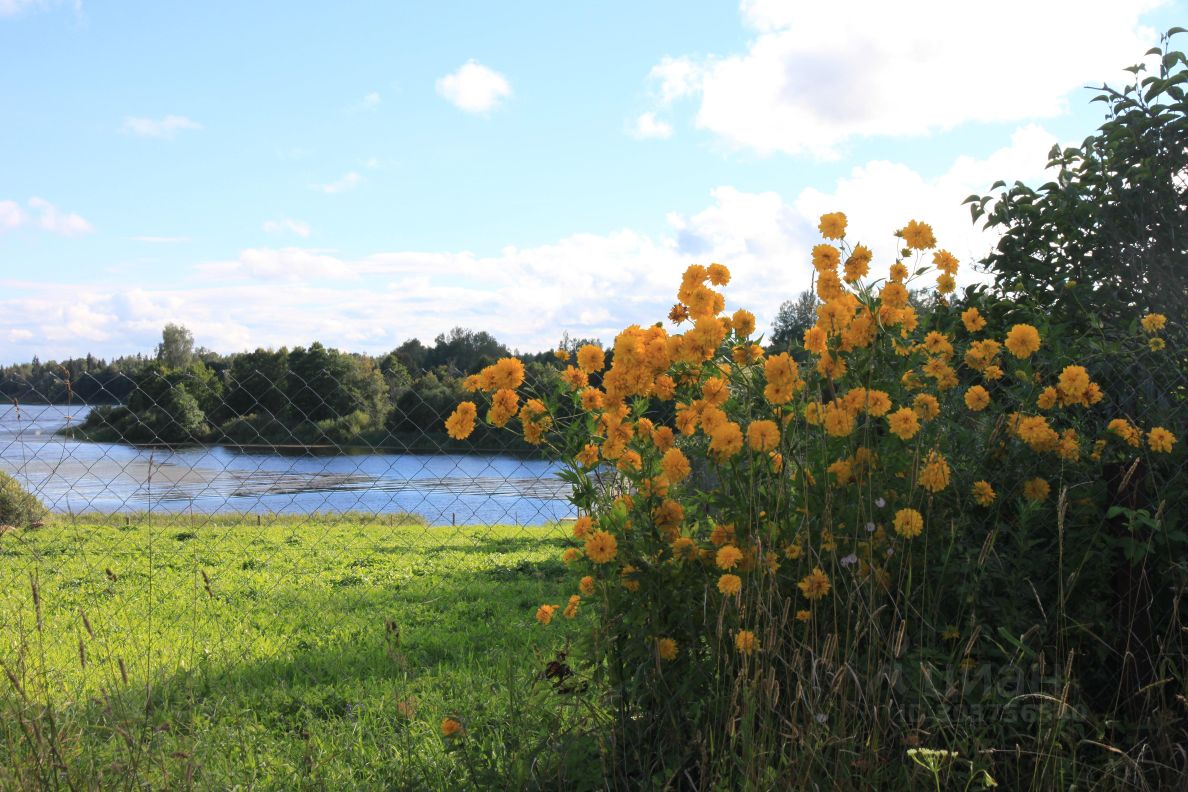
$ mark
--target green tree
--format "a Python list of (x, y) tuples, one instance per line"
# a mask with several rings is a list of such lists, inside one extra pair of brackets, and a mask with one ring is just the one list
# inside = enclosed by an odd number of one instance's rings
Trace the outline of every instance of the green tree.
[(999, 180), (990, 190), (1005, 188), (997, 195), (967, 197), (974, 222), (984, 218), (986, 227), (1003, 233), (996, 249), (985, 262), (1001, 292), (1016, 299), (1026, 297), (1046, 308), (1054, 320), (1100, 326), (1127, 320), (1151, 310), (1183, 322), (1188, 308), (1188, 119), (1184, 85), (1188, 82), (1188, 65), (1184, 53), (1170, 50), (1170, 38), (1184, 29), (1174, 28), (1162, 37), (1163, 45), (1146, 53), (1160, 60), (1153, 74), (1142, 64), (1130, 67), (1134, 82), (1120, 90), (1104, 85), (1093, 100), (1106, 103), (1108, 119), (1078, 147), (1051, 149), (1048, 165), (1056, 177), (1036, 190), (1019, 182), (1008, 188)]
[(779, 308), (772, 327), (772, 331), (769, 341), (772, 351), (786, 351), (803, 338), (804, 332), (814, 325), (817, 319), (816, 308), (820, 303), (814, 292), (806, 289), (797, 298), (783, 302)]
[(185, 326), (169, 323), (164, 328), (162, 332), (162, 341), (156, 350), (156, 359), (167, 368), (176, 369), (185, 368), (194, 360), (194, 339), (192, 334)]

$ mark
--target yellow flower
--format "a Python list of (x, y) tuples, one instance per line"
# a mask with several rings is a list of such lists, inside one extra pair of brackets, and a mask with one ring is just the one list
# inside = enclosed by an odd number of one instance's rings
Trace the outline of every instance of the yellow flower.
[(1024, 483), (1023, 491), (1025, 497), (1032, 501), (1041, 502), (1048, 497), (1050, 490), (1050, 485), (1045, 479), (1038, 477), (1027, 480)]
[(845, 407), (841, 401), (835, 400), (825, 406), (823, 421), (824, 428), (829, 435), (836, 437), (849, 435), (854, 430), (854, 417)]
[(1042, 410), (1050, 409), (1055, 406), (1058, 400), (1058, 393), (1055, 387), (1048, 386), (1043, 389), (1037, 399), (1037, 406)]
[(943, 273), (937, 277), (937, 290), (939, 294), (944, 295), (954, 293), (956, 286), (955, 278), (947, 273)]
[(736, 635), (735, 644), (738, 651), (748, 655), (759, 649), (759, 642), (752, 631), (744, 630), (740, 630)]
[(678, 647), (677, 643), (673, 638), (657, 638), (656, 646), (658, 655), (662, 660), (671, 661), (677, 657), (678, 651)]
[(922, 532), (924, 523), (922, 515), (916, 509), (906, 508), (897, 511), (893, 521), (894, 530), (900, 535), (909, 539), (919, 536)]
[(524, 365), (519, 359), (510, 357), (501, 359), (496, 363), (486, 367), (478, 375), (478, 384), (481, 390), (490, 391), (501, 389), (509, 389), (514, 390), (522, 384), (524, 377)]
[(907, 267), (901, 262), (895, 262), (889, 269), (889, 277), (892, 282), (900, 283), (907, 279), (909, 272)]
[(747, 445), (753, 450), (759, 452), (767, 452), (776, 448), (779, 444), (780, 434), (778, 426), (772, 420), (760, 420), (752, 422), (748, 427), (747, 434)]
[(937, 417), (940, 412), (940, 406), (938, 400), (930, 394), (918, 394), (913, 401), (913, 407), (919, 417), (925, 420), (931, 420)]
[(796, 543), (788, 544), (784, 549), (784, 555), (791, 560), (796, 560), (802, 555), (802, 548), (800, 544)]
[(936, 243), (932, 228), (927, 224), (911, 220), (906, 227), (899, 232), (908, 247), (917, 250), (923, 250), (935, 247)]
[(1041, 340), (1038, 331), (1034, 326), (1027, 324), (1016, 324), (1009, 331), (1005, 340), (1005, 347), (1017, 358), (1023, 359), (1031, 356), (1041, 346)]
[(505, 388), (497, 390), (492, 399), (492, 403), (487, 415), (487, 420), (496, 427), (504, 427), (510, 419), (516, 415), (519, 405), (519, 397), (514, 390)]
[(563, 616), (567, 619), (572, 619), (576, 617), (581, 598), (579, 595), (570, 595), (567, 605), (563, 612)]
[(831, 588), (830, 580), (824, 571), (820, 567), (816, 567), (797, 584), (798, 587), (804, 596), (810, 600), (816, 600), (824, 597), (830, 592)]
[(676, 448), (670, 448), (663, 456), (660, 463), (661, 469), (672, 485), (678, 483), (692, 473), (690, 463), (682, 451)]
[(589, 535), (586, 541), (585, 548), (587, 557), (595, 564), (604, 564), (614, 559), (617, 553), (617, 542), (614, 536), (607, 532), (599, 530)]
[(959, 266), (959, 261), (949, 252), (945, 250), (940, 250), (933, 254), (933, 264), (942, 272), (949, 275), (955, 275)]
[(919, 482), (921, 486), (933, 493), (939, 492), (948, 486), (950, 478), (950, 472), (949, 467), (944, 457), (935, 451), (930, 451), (925, 461), (925, 465), (919, 475)]
[(996, 494), (991, 484), (984, 480), (979, 480), (974, 483), (972, 487), (972, 494), (975, 502), (984, 507), (990, 506), (996, 498)]
[(848, 282), (854, 283), (869, 273), (869, 265), (873, 257), (872, 252), (864, 246), (858, 245), (844, 263), (844, 279)]
[(1157, 332), (1165, 327), (1167, 320), (1165, 315), (1158, 313), (1151, 313), (1144, 316), (1141, 320), (1141, 324), (1144, 330), (1150, 333)]
[(633, 565), (628, 564), (623, 567), (620, 572), (620, 578), (622, 586), (627, 590), (634, 592), (639, 590), (640, 584), (634, 575), (639, 570)]
[(731, 323), (737, 336), (741, 338), (747, 337), (754, 333), (756, 324), (755, 316), (750, 312), (740, 308), (732, 316)]
[(711, 433), (710, 452), (720, 460), (726, 460), (738, 453), (743, 445), (743, 437), (741, 429), (737, 423), (727, 421), (715, 427)]
[(1116, 435), (1129, 445), (1136, 448), (1140, 446), (1141, 438), (1141, 432), (1129, 420), (1121, 418), (1117, 418), (1110, 421), (1107, 426), (1107, 430)]
[(827, 272), (831, 272), (835, 270), (840, 260), (840, 253), (836, 247), (828, 244), (819, 244), (814, 246), (811, 252), (812, 258), (812, 264), (819, 274)]
[(453, 413), (446, 420), (445, 427), (449, 436), (456, 440), (464, 440), (474, 431), (477, 408), (473, 402), (465, 401), (460, 403)]
[(441, 732), (443, 736), (449, 738), (463, 733), (463, 725), (457, 720), (450, 717), (445, 717), (441, 723)]
[(707, 272), (710, 282), (714, 285), (720, 286), (728, 284), (731, 276), (728, 268), (724, 265), (717, 263), (713, 263), (707, 268)]
[(918, 417), (915, 411), (907, 407), (903, 407), (888, 416), (888, 423), (891, 432), (904, 440), (909, 440), (916, 435), (919, 429)]
[(968, 332), (972, 333), (977, 332), (984, 328), (987, 323), (984, 317), (981, 316), (977, 307), (972, 307), (961, 313), (961, 318), (964, 326)]
[(586, 344), (579, 349), (577, 357), (578, 363), (581, 370), (587, 373), (595, 373), (600, 371), (604, 368), (605, 362), (605, 356), (603, 350), (599, 347), (592, 344)]
[(967, 390), (964, 396), (965, 405), (972, 411), (980, 411), (985, 409), (990, 403), (990, 396), (987, 390), (983, 387), (979, 385), (974, 385)]
[(549, 625), (558, 606), (548, 604), (544, 604), (539, 607), (535, 617), (538, 622), (543, 625)]
[(567, 362), (570, 358), (570, 353), (562, 347), (554, 351), (554, 356), (558, 361), (563, 362)]
[(600, 456), (599, 446), (592, 444), (586, 444), (581, 452), (577, 455), (576, 459), (583, 467), (592, 467), (598, 464)]
[(586, 575), (588, 576), (583, 576), (579, 582), (579, 591), (583, 594), (588, 596), (593, 594), (595, 589), (595, 580), (592, 576)]
[(741, 590), (741, 579), (738, 575), (732, 574), (722, 574), (719, 579), (717, 585), (718, 590), (723, 594), (728, 596), (738, 594)]
[(1081, 402), (1084, 398), (1091, 383), (1087, 370), (1083, 366), (1069, 365), (1062, 370), (1058, 380), (1058, 392), (1062, 393), (1066, 402), (1070, 403)]
[(581, 556), (581, 551), (577, 548), (571, 547), (566, 549), (563, 555), (563, 563), (570, 564), (578, 560)]
[(715, 560), (716, 565), (721, 569), (733, 569), (743, 557), (743, 553), (735, 546), (728, 544), (718, 549)]
[(587, 373), (572, 366), (567, 366), (565, 370), (561, 373), (561, 380), (567, 384), (572, 391), (578, 391), (587, 387), (589, 383)]
[(823, 214), (820, 218), (818, 228), (823, 237), (830, 239), (840, 239), (844, 237), (847, 223), (846, 214), (839, 212)]
[(1168, 430), (1162, 427), (1157, 427), (1152, 428), (1148, 433), (1147, 438), (1148, 445), (1152, 451), (1163, 453), (1170, 453), (1176, 441), (1176, 437)]
[(802, 609), (796, 612), (795, 617), (798, 621), (805, 622), (810, 621), (812, 617), (811, 611)]
[(1148, 348), (1152, 351), (1160, 351), (1164, 349), (1166, 344), (1163, 338), (1153, 337), (1148, 342)]

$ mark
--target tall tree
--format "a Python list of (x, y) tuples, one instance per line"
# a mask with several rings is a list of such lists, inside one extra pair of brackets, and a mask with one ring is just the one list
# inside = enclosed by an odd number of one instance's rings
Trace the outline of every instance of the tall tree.
[(169, 369), (178, 369), (188, 367), (194, 358), (194, 339), (192, 334), (186, 327), (169, 322), (162, 331), (162, 343), (157, 347), (156, 354), (157, 361)]

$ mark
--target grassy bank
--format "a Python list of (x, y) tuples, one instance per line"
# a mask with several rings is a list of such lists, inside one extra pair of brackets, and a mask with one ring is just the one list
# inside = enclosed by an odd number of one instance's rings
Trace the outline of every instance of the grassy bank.
[[(0, 656), (8, 679), (0, 679), (0, 788), (437, 789), (493, 784), (515, 788), (555, 787), (594, 759), (594, 747), (564, 744), (574, 726), (588, 725), (581, 697), (559, 696), (542, 674), (563, 631), (543, 631), (531, 619), (536, 605), (554, 596), (563, 570), (559, 527), (436, 528), (363, 518), (131, 517), (57, 519), (39, 530), (0, 535)], [(443, 740), (439, 726), (446, 715), (459, 717), (468, 732), (467, 740)]]

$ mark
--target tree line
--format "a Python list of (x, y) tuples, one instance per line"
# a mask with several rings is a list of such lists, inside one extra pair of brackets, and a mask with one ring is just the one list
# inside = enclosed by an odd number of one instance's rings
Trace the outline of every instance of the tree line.
[[(127, 356), (108, 361), (91, 356), (61, 361), (33, 362), (0, 368), (0, 392), (6, 400), (22, 403), (78, 403), (95, 405), (84, 423), (69, 431), (80, 439), (148, 444), (219, 443), (250, 448), (352, 447), (426, 451), (465, 446), (472, 450), (527, 451), (528, 447), (509, 440), (506, 435), (478, 436), (463, 444), (450, 441), (440, 430), (441, 422), (466, 396), (461, 385), (465, 377), (506, 356), (520, 357), (532, 382), (557, 376), (554, 351), (524, 354), (514, 353), (489, 333), (458, 327), (437, 336), (431, 346), (412, 338), (382, 356), (349, 353), (320, 344), (222, 355), (196, 346), (191, 332), (181, 325), (167, 324), (154, 355)], [(587, 341), (564, 342), (571, 348)]]

